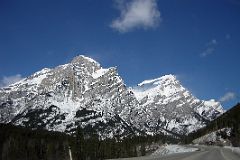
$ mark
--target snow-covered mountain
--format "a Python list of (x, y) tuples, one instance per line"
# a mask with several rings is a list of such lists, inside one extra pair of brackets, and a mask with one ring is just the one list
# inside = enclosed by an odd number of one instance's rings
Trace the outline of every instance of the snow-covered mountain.
[(145, 133), (150, 134), (154, 134), (160, 132), (169, 133), (173, 132), (180, 133), (188, 133), (203, 126), (207, 120), (211, 120), (223, 112), (221, 105), (213, 100), (209, 101), (203, 101), (199, 100), (190, 94), (173, 75), (168, 75), (157, 79), (145, 81), (133, 88), (127, 88), (122, 79), (118, 74), (116, 68), (102, 68), (99, 63), (92, 59), (82, 55), (74, 58), (70, 63), (51, 69), (46, 68), (16, 83), (4, 88), (0, 89), (0, 122), (9, 123), (25, 126), (32, 128), (46, 128), (44, 129), (66, 132), (74, 132), (77, 126), (81, 126), (85, 131), (91, 133), (95, 131), (102, 137), (124, 136), (124, 135)]
[(109, 136), (120, 134), (127, 134), (123, 132), (133, 132), (132, 125), (132, 116), (141, 114), (134, 108), (138, 102), (134, 96), (126, 87), (121, 78), (118, 74), (115, 68), (109, 68), (105, 69), (101, 67), (99, 63), (90, 58), (83, 56), (77, 56), (68, 64), (62, 65), (52, 69), (44, 69), (6, 88), (1, 89), (0, 94), (0, 121), (6, 123), (10, 122), (18, 125), (22, 125), (34, 128), (44, 128), (51, 130), (70, 132), (78, 126), (80, 126), (90, 132), (94, 130), (104, 137), (104, 135)]
[(149, 128), (152, 128), (152, 131), (156, 130), (156, 128), (163, 128), (167, 130), (183, 134), (191, 132), (204, 126), (206, 122), (214, 119), (218, 116), (222, 114), (224, 111), (220, 103), (213, 100), (206, 101), (200, 100), (193, 96), (187, 89), (183, 87), (174, 75), (166, 75), (159, 78), (150, 80), (146, 80), (141, 83), (137, 86), (130, 89), (135, 95), (139, 102), (141, 107), (146, 111), (147, 117), (145, 121)]

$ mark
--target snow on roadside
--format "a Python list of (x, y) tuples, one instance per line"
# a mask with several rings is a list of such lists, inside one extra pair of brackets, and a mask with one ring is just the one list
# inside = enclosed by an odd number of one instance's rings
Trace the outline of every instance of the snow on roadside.
[(192, 152), (199, 150), (197, 149), (199, 148), (189, 147), (178, 145), (164, 145), (162, 146), (153, 153), (152, 152), (152, 156), (167, 155), (177, 153)]

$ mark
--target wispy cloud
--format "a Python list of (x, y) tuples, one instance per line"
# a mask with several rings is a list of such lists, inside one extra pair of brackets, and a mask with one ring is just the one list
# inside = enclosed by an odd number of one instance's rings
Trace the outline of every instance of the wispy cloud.
[(158, 10), (157, 1), (155, 0), (115, 0), (116, 4), (117, 4), (117, 8), (120, 12), (120, 16), (114, 20), (112, 22), (110, 26), (118, 31), (122, 33), (130, 31), (134, 29), (141, 28), (145, 29), (157, 27), (161, 19), (160, 16), (160, 11)]
[(225, 102), (235, 99), (236, 95), (235, 93), (231, 92), (227, 92), (226, 94), (222, 96), (219, 100), (221, 102)]
[(211, 41), (207, 43), (205, 49), (204, 50), (200, 55), (201, 57), (205, 57), (211, 54), (213, 54), (216, 49), (216, 47), (218, 43), (216, 39), (212, 39)]
[(23, 79), (23, 77), (19, 74), (15, 74), (17, 75), (8, 76), (4, 76), (0, 81), (0, 87), (5, 87), (9, 85), (19, 81)]

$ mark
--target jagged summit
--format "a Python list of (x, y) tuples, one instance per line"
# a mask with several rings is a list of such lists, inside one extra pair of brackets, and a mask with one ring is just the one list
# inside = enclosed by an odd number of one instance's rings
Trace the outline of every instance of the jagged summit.
[(84, 68), (90, 73), (88, 74), (92, 74), (98, 70), (101, 69), (101, 65), (96, 61), (91, 58), (87, 57), (83, 55), (79, 55), (75, 57), (74, 57), (70, 64), (71, 65), (72, 65), (73, 70), (75, 70), (80, 68)]
[(95, 64), (99, 66), (101, 65), (98, 63), (98, 62), (91, 58), (84, 55), (79, 55), (75, 57), (74, 57), (71, 62), (72, 64), (76, 64), (81, 63), (79, 64), (86, 63), (90, 63)]
[[(157, 95), (169, 97), (180, 91), (183, 91), (184, 89), (180, 84), (180, 83), (174, 75), (170, 74), (171, 75), (166, 75), (159, 78), (154, 79), (150, 80), (146, 80), (137, 85), (137, 87), (133, 87), (133, 90), (136, 96), (139, 100), (147, 96), (148, 96), (148, 98), (152, 97), (153, 98)], [(190, 93), (186, 92), (185, 93), (186, 96)]]

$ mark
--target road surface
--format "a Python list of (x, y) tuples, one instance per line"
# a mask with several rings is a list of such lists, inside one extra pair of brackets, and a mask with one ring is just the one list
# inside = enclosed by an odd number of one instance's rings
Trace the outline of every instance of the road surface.
[(200, 151), (185, 153), (181, 153), (164, 156), (147, 156), (141, 157), (131, 158), (117, 159), (120, 160), (240, 160), (240, 155), (237, 154), (233, 152), (229, 149), (218, 147), (202, 147), (201, 146)]

